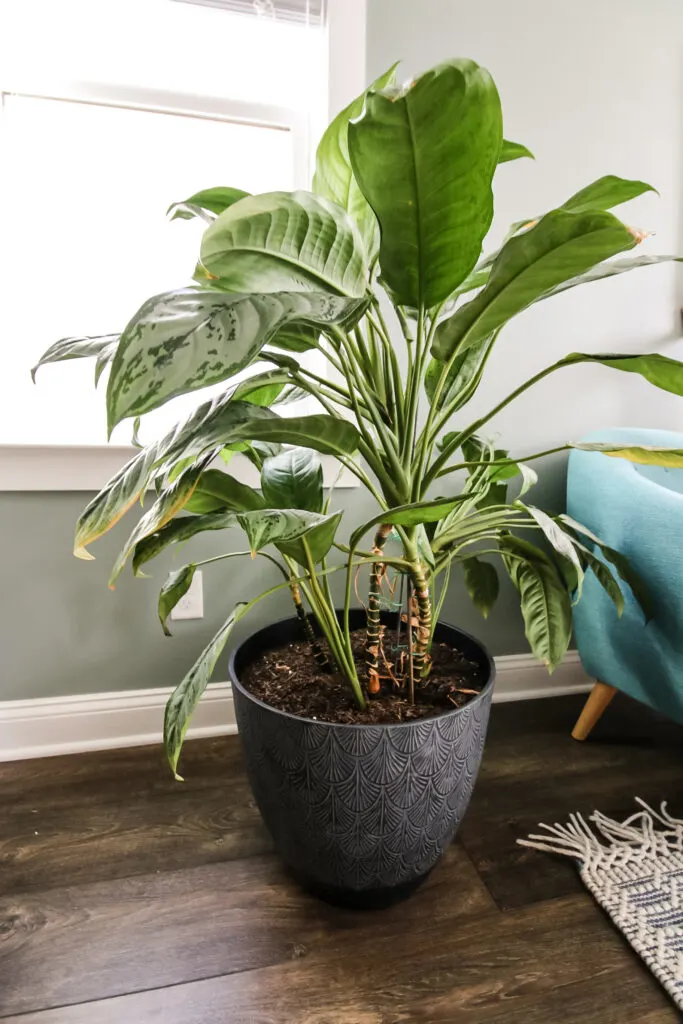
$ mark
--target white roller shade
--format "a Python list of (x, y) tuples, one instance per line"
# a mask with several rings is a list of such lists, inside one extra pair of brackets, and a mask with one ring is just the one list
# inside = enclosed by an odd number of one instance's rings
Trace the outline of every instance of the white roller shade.
[(173, 2), (189, 3), (197, 5), (223, 9), (235, 13), (271, 17), (282, 20), (314, 24), (320, 24), (324, 17), (325, 0), (173, 0)]

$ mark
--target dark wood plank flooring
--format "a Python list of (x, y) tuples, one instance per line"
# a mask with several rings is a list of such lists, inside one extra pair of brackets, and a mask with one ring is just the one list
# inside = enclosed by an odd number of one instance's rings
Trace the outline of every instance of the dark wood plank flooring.
[(584, 890), (572, 863), (523, 849), (514, 843), (543, 820), (563, 820), (569, 811), (599, 808), (618, 817), (632, 813), (634, 794), (683, 812), (683, 730), (624, 698), (617, 698), (587, 744), (575, 744), (568, 735), (582, 698), (565, 698), (494, 706), (490, 736), (477, 789), (457, 840), (422, 889), (405, 903), (382, 912), (362, 913), (329, 907), (302, 892), (280, 866), (251, 799), (236, 737), (188, 743), (182, 785), (169, 779), (159, 749), (148, 747), (0, 765), (0, 1019), (17, 1024), (446, 1024), (665, 1024), (682, 1019), (661, 989)]

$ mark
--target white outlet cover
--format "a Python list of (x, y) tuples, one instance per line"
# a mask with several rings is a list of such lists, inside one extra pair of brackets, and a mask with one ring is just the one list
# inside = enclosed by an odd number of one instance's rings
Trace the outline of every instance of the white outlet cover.
[(203, 618), (204, 614), (203, 603), (203, 583), (201, 570), (196, 570), (191, 585), (187, 592), (179, 601), (171, 612), (171, 620), (194, 619), (198, 619)]

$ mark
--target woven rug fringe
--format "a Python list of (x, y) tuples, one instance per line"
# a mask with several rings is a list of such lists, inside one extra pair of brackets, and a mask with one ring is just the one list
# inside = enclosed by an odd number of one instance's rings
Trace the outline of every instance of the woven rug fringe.
[(615, 821), (596, 810), (587, 820), (580, 814), (570, 814), (568, 823), (548, 825), (540, 822), (539, 827), (545, 830), (545, 834), (532, 834), (526, 839), (517, 839), (519, 845), (543, 851), (572, 857), (581, 860), (584, 866), (593, 866), (607, 858), (614, 864), (642, 860), (658, 852), (674, 851), (683, 852), (683, 819), (676, 819), (669, 814), (666, 801), (662, 803), (658, 812), (641, 799), (635, 798), (642, 809), (621, 822)]

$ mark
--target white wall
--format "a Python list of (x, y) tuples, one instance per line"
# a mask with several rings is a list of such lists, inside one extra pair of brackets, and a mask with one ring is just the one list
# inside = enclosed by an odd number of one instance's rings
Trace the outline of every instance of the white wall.
[[(506, 165), (498, 173), (496, 220), (490, 241), (494, 245), (511, 222), (546, 211), (606, 172), (649, 181), (660, 191), (620, 208), (626, 222), (656, 232), (638, 251), (683, 254), (681, 195), (683, 148), (683, 2), (677, 0), (493, 0), (477, 3), (461, 0), (368, 0), (368, 81), (400, 57), (406, 78), (450, 56), (471, 57), (491, 70), (502, 96), (506, 136), (529, 146), (538, 159)], [(658, 351), (683, 359), (679, 313), (683, 298), (681, 270), (666, 266), (646, 269), (560, 296), (524, 313), (503, 332), (486, 378), (486, 398), (477, 397), (477, 411), (489, 408), (515, 384), (570, 351)], [(586, 366), (563, 371), (535, 388), (531, 398), (510, 407), (494, 422), (505, 442), (518, 452), (549, 447), (597, 427), (611, 425), (649, 426), (683, 430), (683, 402), (627, 374)]]

